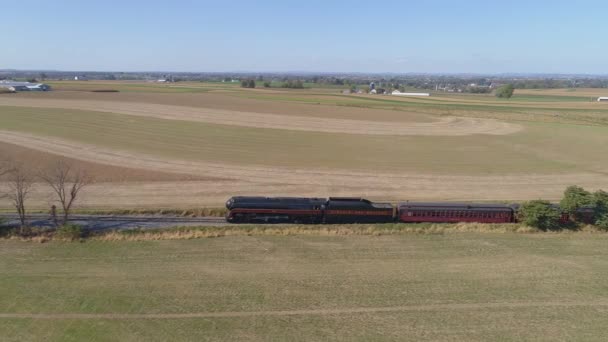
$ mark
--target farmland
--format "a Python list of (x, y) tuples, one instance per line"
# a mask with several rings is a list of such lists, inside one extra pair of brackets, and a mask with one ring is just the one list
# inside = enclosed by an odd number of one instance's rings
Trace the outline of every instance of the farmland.
[[(218, 206), (232, 194), (294, 195), (325, 196), (329, 195), (362, 196), (383, 200), (423, 199), (428, 200), (521, 200), (537, 198), (557, 199), (566, 186), (576, 183), (591, 189), (606, 188), (608, 161), (608, 107), (587, 97), (602, 94), (597, 90), (525, 90), (506, 101), (487, 95), (462, 95), (439, 93), (427, 98), (400, 98), (387, 96), (343, 95), (333, 87), (292, 90), (276, 88), (243, 89), (232, 83), (185, 82), (173, 84), (109, 81), (91, 82), (54, 82), (54, 92), (0, 95), (0, 151), (6, 156), (28, 156), (21, 161), (39, 169), (38, 160), (68, 157), (94, 174), (97, 183), (89, 187), (81, 204), (90, 208)], [(37, 187), (31, 205), (42, 208), (49, 202), (43, 187)], [(114, 93), (91, 92), (106, 89), (119, 90)]]
[(148, 340), (264, 341), (269, 340), (505, 340), (604, 340), (608, 334), (605, 319), (608, 303), (605, 296), (608, 271), (606, 235), (582, 233), (569, 234), (456, 233), (442, 235), (336, 236), (239, 236), (211, 239), (148, 241), (88, 241), (84, 243), (51, 242), (43, 244), (10, 240), (0, 240), (0, 285), (3, 290), (0, 302), (3, 341), (38, 340)]

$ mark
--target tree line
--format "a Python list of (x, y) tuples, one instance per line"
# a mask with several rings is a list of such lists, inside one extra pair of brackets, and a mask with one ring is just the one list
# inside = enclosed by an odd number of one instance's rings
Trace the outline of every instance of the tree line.
[[(283, 81), (280, 86), (281, 88), (302, 89), (304, 88), (304, 84), (303, 81), (299, 80), (300, 79), (296, 80), (286, 79), (288, 80)], [(245, 79), (241, 80), (241, 87), (244, 88), (255, 88), (256, 86), (256, 81), (253, 79)], [(272, 86), (272, 82), (270, 81), (263, 81), (263, 86), (266, 88), (271, 88)]]
[[(518, 213), (519, 220), (526, 225), (544, 230), (555, 230), (565, 228), (571, 228), (586, 224), (591, 224), (603, 230), (608, 230), (608, 192), (601, 190), (592, 193), (578, 186), (570, 186), (565, 191), (563, 197), (559, 203), (559, 207), (545, 200), (537, 200), (526, 202), (519, 208)], [(565, 220), (563, 215), (567, 215), (567, 220)]]
[(256, 83), (254, 79), (243, 79), (245, 80), (241, 80), (241, 87), (244, 88), (254, 88), (256, 87)]

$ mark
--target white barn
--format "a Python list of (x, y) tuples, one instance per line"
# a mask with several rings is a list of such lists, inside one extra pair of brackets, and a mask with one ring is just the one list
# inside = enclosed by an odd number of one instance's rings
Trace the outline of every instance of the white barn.
[(398, 96), (417, 96), (426, 97), (430, 96), (430, 93), (417, 93), (403, 92), (398, 91), (400, 90), (395, 90), (390, 94)]

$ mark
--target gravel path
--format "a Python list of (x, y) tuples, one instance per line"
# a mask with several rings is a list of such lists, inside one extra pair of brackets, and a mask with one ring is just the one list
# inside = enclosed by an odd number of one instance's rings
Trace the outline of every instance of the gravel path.
[[(223, 217), (196, 217), (196, 218), (172, 216), (136, 215), (73, 215), (70, 220), (70, 223), (76, 224), (93, 231), (114, 230), (132, 229), (139, 228), (145, 229), (168, 228), (179, 226), (218, 226), (229, 225)], [(28, 221), (32, 226), (41, 227), (51, 227), (53, 223), (49, 215), (45, 214), (35, 214), (33, 215), (28, 215)], [(17, 215), (11, 214), (0, 214), (0, 218), (6, 219), (5, 225), (12, 226), (18, 226), (19, 223)]]

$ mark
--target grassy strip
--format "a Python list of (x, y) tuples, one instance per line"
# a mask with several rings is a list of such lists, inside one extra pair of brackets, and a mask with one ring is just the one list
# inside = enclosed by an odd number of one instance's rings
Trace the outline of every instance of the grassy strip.
[(478, 224), (353, 224), (346, 225), (236, 225), (217, 227), (178, 227), (167, 229), (128, 230), (105, 232), (91, 236), (92, 240), (111, 241), (136, 241), (159, 240), (174, 240), (221, 237), (230, 236), (340, 236), (354, 235), (371, 236), (417, 234), (441, 234), (461, 232), (485, 232), (506, 233), (510, 232), (529, 233), (536, 232), (536, 229), (518, 225), (504, 224), (494, 225)]
[(119, 230), (99, 232), (88, 232), (81, 229), (79, 235), (74, 233), (77, 226), (70, 226), (67, 233), (61, 229), (57, 231), (47, 228), (32, 228), (27, 235), (19, 235), (16, 230), (6, 231), (1, 236), (7, 239), (18, 239), (42, 243), (53, 240), (60, 241), (143, 241), (166, 240), (183, 240), (232, 236), (374, 236), (397, 235), (437, 235), (461, 233), (494, 233), (503, 234), (508, 233), (541, 234), (605, 233), (606, 231), (593, 226), (584, 226), (573, 229), (565, 229), (558, 231), (545, 232), (538, 229), (518, 224), (483, 224), (479, 223), (437, 224), (426, 223), (416, 224), (398, 224), (359, 224), (337, 225), (240, 225), (218, 226), (182, 227), (151, 229), (141, 229)]

